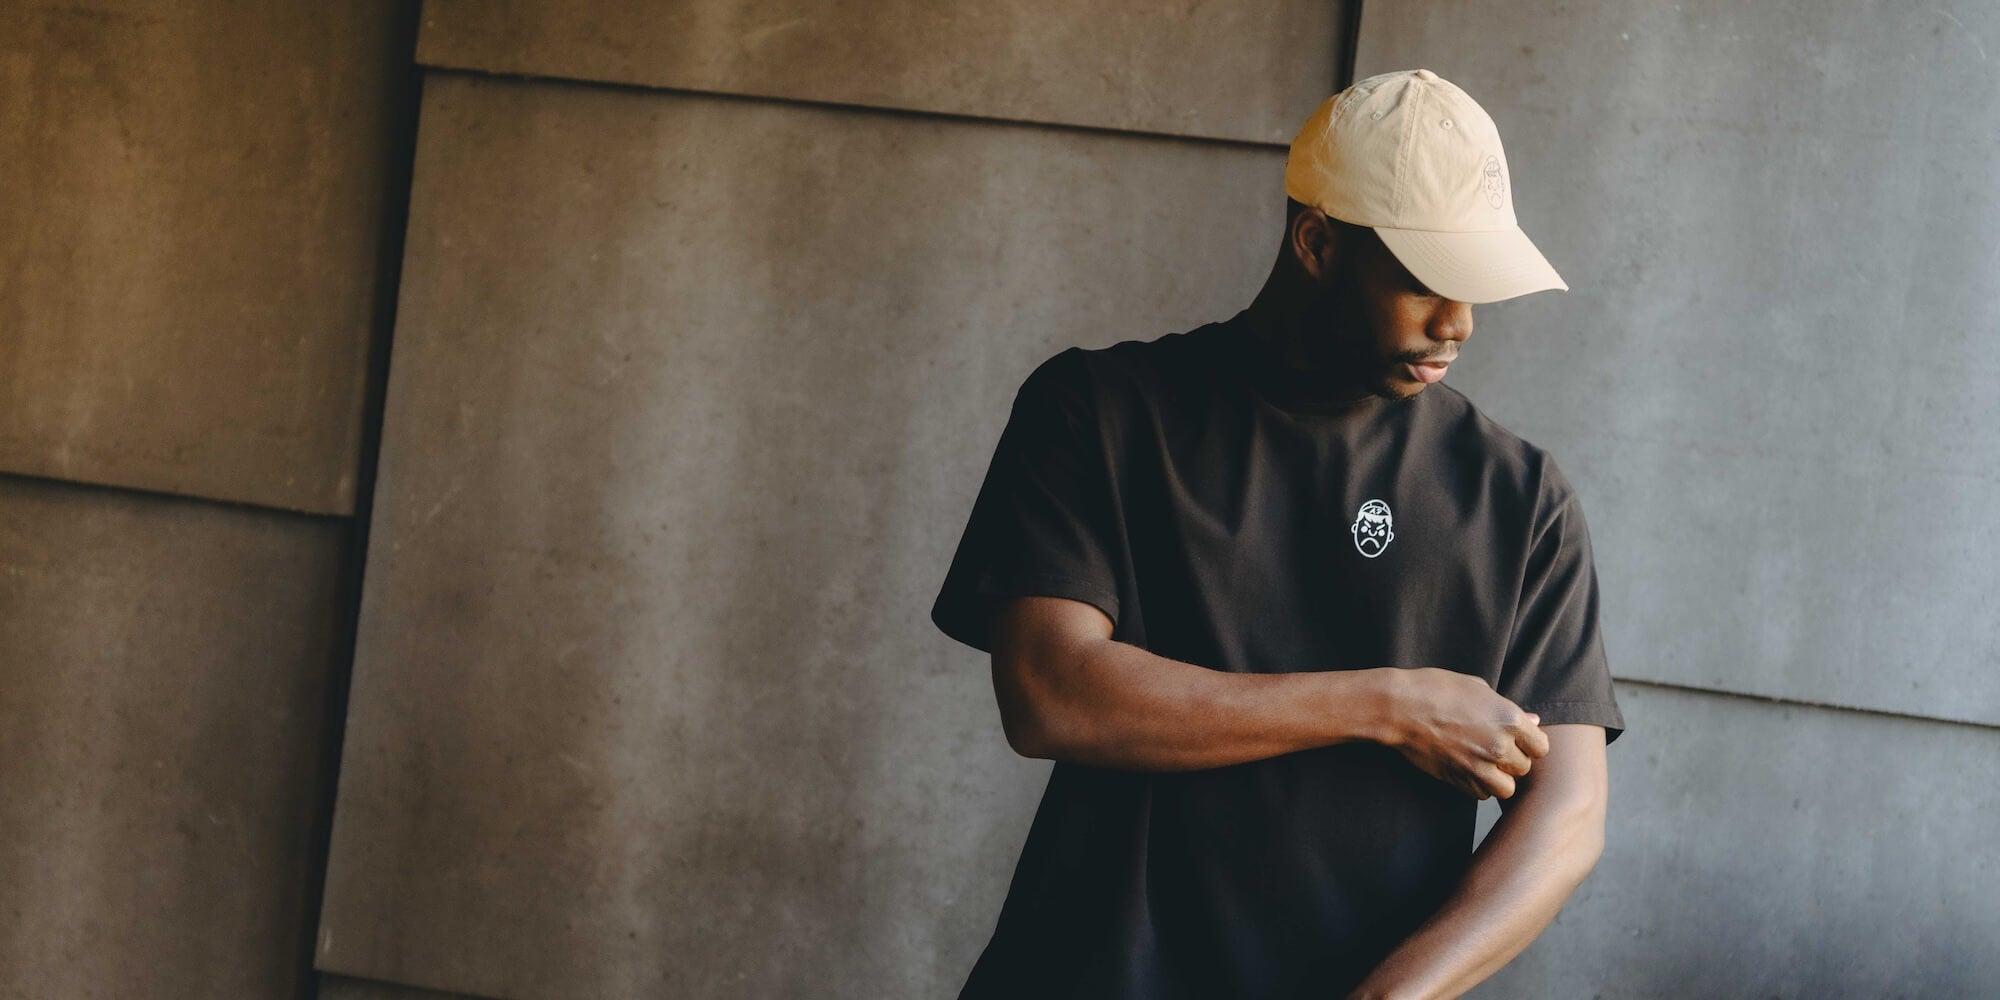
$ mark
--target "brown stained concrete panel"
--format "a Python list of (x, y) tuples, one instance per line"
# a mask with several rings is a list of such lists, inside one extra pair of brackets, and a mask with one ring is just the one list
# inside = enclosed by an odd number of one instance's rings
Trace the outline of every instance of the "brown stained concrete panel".
[(334, 657), (342, 525), (332, 519), (0, 476), (0, 917), (0, 997), (284, 998), (296, 995), (311, 928), (312, 829), (322, 801), (323, 711)]
[(390, 0), (325, 4), (28, 2), (0, 5), (0, 389), (0, 470), (326, 513), (352, 512), (368, 349), (377, 305), (378, 262), (396, 126), (408, 78), (407, 4)]
[(1282, 153), (1269, 149), (442, 73), (426, 81), (411, 224), (318, 966), (330, 972), (499, 997), (929, 997), (955, 992), (989, 933), (1047, 770), (1011, 754), (1000, 730), (984, 656), (938, 635), (926, 616), (1021, 378), (1059, 348), (1158, 336), (1229, 316), (1248, 303), (1276, 255), (1283, 214)]
[(1808, 17), (1780, 6), (1697, 0), (1672, 5), (1616, 0), (1581, 16), (1562, 2), (1372, 4), (1362, 16), (1358, 74), (1425, 64), (1483, 101), (1502, 129), (1522, 223), (1572, 288), (1483, 308), (1453, 379), (1494, 418), (1551, 451), (1576, 485), (1588, 514), (1603, 587), (1606, 649), (1619, 676), (1997, 725), (2000, 715), (2000, 353), (2000, 60), (2000, 5), (1971, 2), (1889, 9), (1861, 0), (1814, 4)]
[(1678, 1000), (1695, 997), (1785, 997), (1866, 1000), (1888, 997), (1984, 997), (2000, 982), (2000, 870), (1990, 845), (2000, 814), (1992, 777), (2000, 772), (2000, 730), (1626, 683), (1618, 691), (1631, 729), (1609, 750), (1611, 790), (1605, 852), (1550, 929), (1471, 998), (1483, 1000), (1529, 997), (1599, 997), (1608, 1000)]
[(434, 66), (862, 105), (1260, 142), (1289, 143), (1304, 118), (1334, 90), (1342, 10), (1356, 0), (1285, 0), (1273, 3), (1204, 3), (1199, 0), (1040, 0), (1002, 4), (947, 0), (875, 0), (829, 4), (818, 0), (716, 0), (663, 4), (590, 0), (431, 0), (424, 5), (418, 60)]

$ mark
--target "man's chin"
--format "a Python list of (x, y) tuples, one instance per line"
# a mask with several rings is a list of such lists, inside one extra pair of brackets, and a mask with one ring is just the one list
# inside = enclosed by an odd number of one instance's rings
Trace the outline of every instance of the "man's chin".
[(1392, 401), (1412, 399), (1427, 388), (1427, 384), (1411, 379), (1402, 379), (1387, 375), (1379, 384), (1376, 394)]

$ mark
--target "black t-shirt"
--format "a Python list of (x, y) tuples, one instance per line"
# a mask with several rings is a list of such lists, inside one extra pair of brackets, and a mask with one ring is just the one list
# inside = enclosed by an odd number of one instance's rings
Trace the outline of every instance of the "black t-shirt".
[[(1585, 523), (1573, 489), (1547, 454), (1486, 418), (1457, 390), (1437, 382), (1408, 400), (1372, 400), (1357, 409), (1332, 410), (1247, 327), (1244, 314), (1184, 333), (1053, 355), (1023, 382), (931, 616), (948, 636), (987, 651), (985, 616), (992, 598), (1044, 594), (1095, 604), (1114, 622), (1113, 638), (1167, 657), (1230, 672), (1270, 672), (1435, 666), (1477, 675), (1546, 724), (1596, 723), (1614, 740), (1623, 729), (1597, 627), (1598, 591)], [(1469, 864), (1477, 804), (1376, 743), (1350, 743), (1202, 771), (1145, 773), (1056, 763), (992, 938), (965, 987), (963, 997), (1186, 998), (1340, 996), (1441, 904)]]

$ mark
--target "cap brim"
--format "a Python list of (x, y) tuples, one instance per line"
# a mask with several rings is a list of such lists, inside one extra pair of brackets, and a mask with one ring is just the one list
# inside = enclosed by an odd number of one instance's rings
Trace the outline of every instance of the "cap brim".
[(1494, 302), (1546, 289), (1569, 289), (1566, 283), (1518, 226), (1502, 230), (1471, 232), (1443, 232), (1373, 227), (1393, 255), (1421, 282), (1444, 298), (1469, 303)]

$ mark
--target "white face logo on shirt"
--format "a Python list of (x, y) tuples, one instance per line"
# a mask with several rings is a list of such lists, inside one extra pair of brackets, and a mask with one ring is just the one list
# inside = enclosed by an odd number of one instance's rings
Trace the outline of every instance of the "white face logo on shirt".
[(1357, 550), (1365, 557), (1372, 558), (1380, 555), (1394, 538), (1392, 514), (1388, 505), (1380, 499), (1370, 499), (1361, 505), (1351, 529)]

